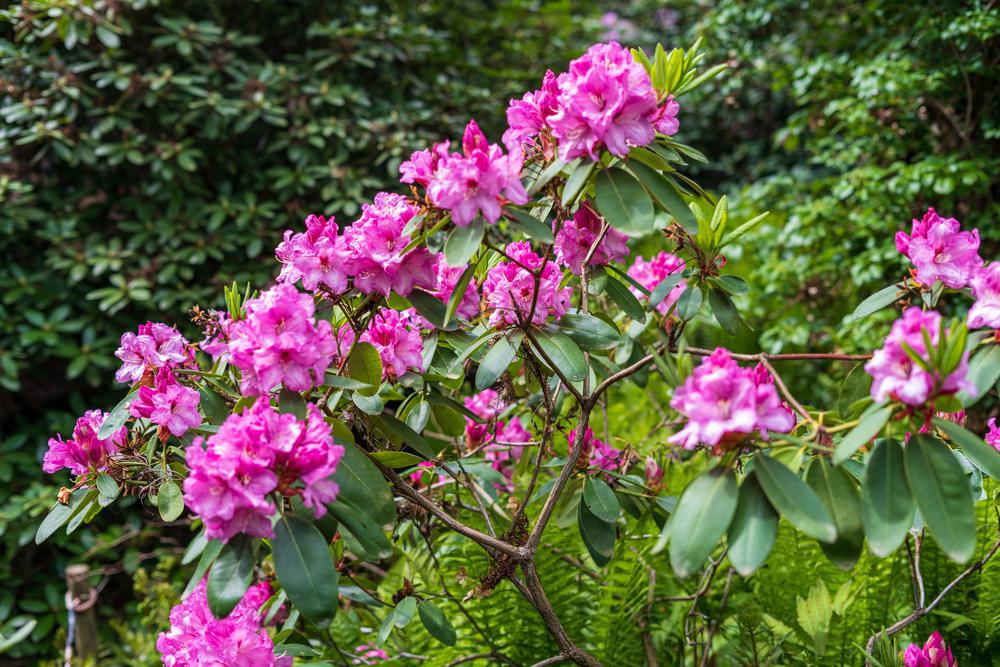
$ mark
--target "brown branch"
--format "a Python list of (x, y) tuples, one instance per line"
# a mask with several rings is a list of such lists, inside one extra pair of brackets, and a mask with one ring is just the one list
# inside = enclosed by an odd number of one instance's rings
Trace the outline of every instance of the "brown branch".
[(1000, 549), (1000, 536), (983, 558), (973, 563), (943, 588), (937, 596), (926, 606), (919, 606), (908, 615), (888, 628), (871, 636), (866, 644), (866, 654), (870, 657), (874, 648), (875, 643), (880, 635), (891, 636), (899, 632), (929, 613), (960, 583), (970, 575), (982, 569), (985, 565)]
[(524, 585), (531, 593), (534, 599), (534, 605), (541, 616), (548, 630), (555, 640), (560, 649), (562, 658), (587, 667), (601, 667), (601, 662), (576, 645), (563, 627), (544, 591), (533, 560), (529, 559), (522, 562), (521, 567), (525, 577)]

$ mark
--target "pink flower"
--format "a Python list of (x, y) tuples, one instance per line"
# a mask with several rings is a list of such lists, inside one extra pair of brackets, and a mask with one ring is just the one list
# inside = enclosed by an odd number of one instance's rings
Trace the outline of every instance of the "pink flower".
[[(437, 465), (432, 461), (422, 461), (417, 464), (417, 469), (409, 474), (410, 485), (419, 486), (423, 485), (425, 475), (428, 469), (432, 469)], [(446, 479), (444, 475), (440, 474), (438, 476), (438, 481), (443, 481)]]
[(270, 519), (276, 509), (267, 496), (275, 492), (287, 496), (301, 495), (304, 505), (312, 509), (317, 519), (326, 513), (325, 505), (337, 498), (338, 486), (331, 478), (343, 453), (343, 448), (335, 444), (329, 426), (313, 403), (307, 404), (307, 420), (301, 421), (291, 414), (277, 412), (263, 396), (242, 413), (231, 415), (204, 446), (200, 438), (187, 448), (186, 456), (190, 475), (184, 480), (184, 497), (186, 505), (203, 520), (208, 538), (227, 541), (236, 534), (243, 533), (258, 537), (274, 537)]
[[(652, 293), (659, 284), (670, 275), (682, 271), (685, 266), (684, 261), (670, 253), (662, 251), (652, 257), (648, 262), (641, 256), (637, 257), (627, 272), (629, 276)], [(664, 317), (686, 288), (686, 282), (680, 281), (655, 308)], [(645, 296), (633, 286), (629, 288), (638, 299)]]
[(524, 426), (519, 417), (513, 417), (506, 421), (497, 421), (494, 436), (488, 440), (489, 444), (484, 448), (485, 459), (490, 462), (491, 467), (503, 475), (505, 482), (502, 486), (497, 484), (497, 489), (513, 493), (513, 486), (512, 482), (514, 465), (520, 458), (524, 447), (515, 446), (532, 441), (532, 435)]
[(177, 383), (172, 372), (166, 367), (162, 367), (157, 374), (154, 387), (142, 386), (138, 389), (136, 398), (129, 406), (130, 413), (135, 417), (148, 418), (153, 423), (163, 427), (176, 437), (181, 437), (191, 428), (199, 426), (202, 420), (198, 410), (200, 395), (197, 390)]
[(509, 147), (530, 142), (547, 126), (547, 117), (555, 112), (558, 89), (555, 75), (549, 69), (544, 76), (541, 90), (525, 93), (520, 100), (511, 100), (506, 112), (509, 128), (504, 134), (502, 138), (504, 144)]
[(901, 231), (897, 233), (895, 238), (897, 250), (912, 261), (916, 269), (916, 279), (922, 284), (929, 287), (939, 280), (946, 286), (955, 289), (966, 286), (976, 270), (980, 268), (983, 262), (978, 253), (980, 242), (978, 229), (962, 233), (959, 221), (953, 218), (941, 218), (933, 208), (929, 208), (921, 221), (913, 219), (911, 236)]
[(199, 347), (206, 353), (212, 357), (213, 361), (217, 361), (224, 356), (228, 361), (229, 355), (229, 329), (232, 321), (228, 313), (215, 310), (209, 311), (218, 325), (209, 325), (204, 332), (205, 338), (199, 343)]
[(532, 311), (532, 302), (536, 301), (531, 323), (541, 326), (550, 316), (557, 321), (568, 309), (572, 292), (568, 286), (560, 288), (562, 275), (555, 263), (546, 261), (540, 277), (537, 300), (535, 298), (535, 276), (531, 273), (543, 265), (543, 259), (532, 251), (529, 242), (522, 241), (509, 244), (505, 251), (514, 261), (503, 261), (490, 268), (483, 286), (483, 294), (491, 326), (495, 327), (517, 323), (523, 319), (527, 319)]
[(559, 143), (559, 157), (566, 162), (584, 154), (597, 161), (599, 148), (604, 145), (612, 154), (622, 157), (628, 154), (631, 145), (641, 146), (650, 143), (655, 137), (653, 122), (657, 115), (656, 94), (652, 87), (649, 75), (642, 65), (634, 61), (629, 51), (614, 42), (592, 45), (583, 56), (571, 62), (568, 71), (557, 77), (558, 94), (556, 111), (546, 119)]
[(501, 208), (505, 200), (518, 204), (526, 204), (527, 194), (519, 177), (523, 160), (519, 149), (505, 155), (499, 146), (489, 143), (475, 121), (470, 121), (465, 130), (463, 141), (463, 154), (454, 153), (439, 162), (433, 178), (428, 185), (428, 194), (434, 206), (450, 210), (454, 224), (461, 227), (469, 225), (480, 212), (488, 223), (495, 223), (501, 215)]
[(247, 314), (245, 319), (231, 323), (229, 349), (233, 365), (241, 371), (241, 391), (248, 396), (266, 394), (282, 383), (290, 391), (305, 391), (323, 382), (324, 374), (331, 362), (335, 349), (331, 323), (325, 320), (314, 322), (315, 304), (312, 296), (298, 292), (294, 286), (284, 283), (274, 286), (245, 304)]
[(935, 631), (930, 636), (922, 648), (916, 644), (910, 644), (905, 651), (903, 658), (905, 667), (953, 667), (957, 664), (950, 649), (946, 646), (940, 633)]
[(487, 388), (478, 393), (463, 399), (464, 406), (483, 420), (483, 424), (466, 416), (466, 443), (469, 449), (474, 449), (493, 437), (496, 430), (496, 418), (506, 407), (495, 390)]
[[(433, 294), (441, 301), (447, 305), (454, 290), (466, 267), (449, 267), (443, 255), (440, 255), (436, 266), (437, 278), (437, 287)], [(456, 310), (458, 315), (467, 320), (473, 320), (479, 315), (480, 307), (480, 300), (476, 280), (472, 277)]]
[(338, 228), (333, 217), (328, 220), (321, 216), (309, 215), (305, 222), (307, 232), (295, 234), (290, 229), (285, 232), (284, 239), (275, 250), (276, 257), (283, 265), (276, 282), (294, 283), (301, 280), (303, 287), (309, 291), (315, 290), (320, 284), (324, 285), (335, 294), (341, 294), (348, 289), (348, 276), (344, 269), (344, 245), (338, 237)]
[(1000, 427), (998, 427), (996, 418), (991, 418), (987, 423), (990, 430), (985, 437), (985, 441), (1000, 453)]
[(663, 105), (658, 108), (653, 118), (653, 124), (656, 131), (666, 135), (675, 135), (679, 130), (679, 122), (677, 118), (680, 106), (678, 102), (674, 99), (673, 95), (669, 95)]
[(865, 364), (865, 369), (873, 378), (871, 394), (876, 403), (891, 399), (913, 406), (921, 406), (938, 395), (955, 393), (960, 390), (975, 391), (975, 387), (966, 381), (968, 352), (964, 352), (959, 366), (945, 378), (929, 373), (912, 361), (903, 347), (904, 343), (925, 359), (930, 351), (926, 349), (923, 331), (927, 334), (932, 344), (937, 346), (940, 331), (941, 317), (936, 311), (923, 311), (918, 307), (909, 307), (893, 325), (883, 347), (875, 351), (871, 360)]
[[(557, 259), (568, 267), (575, 274), (580, 275), (583, 263), (602, 227), (602, 220), (593, 210), (588, 203), (583, 203), (571, 219), (564, 222), (556, 237), (554, 245)], [(603, 265), (619, 261), (628, 256), (627, 236), (610, 227), (604, 237), (598, 245), (589, 263), (592, 266)]]
[(988, 266), (978, 269), (973, 275), (969, 282), (973, 296), (976, 300), (968, 313), (968, 325), (969, 329), (985, 328), (1000, 329), (1000, 262), (992, 262)]
[(376, 195), (373, 203), (364, 205), (361, 217), (345, 230), (342, 239), (345, 251), (345, 270), (354, 276), (354, 286), (365, 294), (377, 292), (387, 297), (392, 290), (401, 296), (407, 296), (415, 286), (431, 289), (436, 285), (435, 263), (436, 259), (426, 247), (419, 247), (403, 252), (412, 239), (402, 232), (409, 221), (416, 215), (417, 211), (404, 196), (383, 192)]
[(400, 166), (401, 183), (418, 184), (426, 187), (434, 177), (441, 162), (449, 157), (450, 140), (436, 143), (431, 149), (426, 149), (413, 152), (409, 160), (403, 162)]
[[(584, 432), (581, 452), (581, 456), (588, 457), (590, 467), (606, 471), (619, 469), (621, 462), (621, 451), (605, 443), (596, 437), (591, 428), (587, 427)], [(572, 448), (576, 440), (578, 431), (575, 427), (569, 432), (568, 439), (569, 446)]]
[(769, 373), (762, 366), (752, 369), (740, 367), (725, 348), (717, 348), (709, 357), (705, 358), (681, 386), (676, 387), (670, 405), (687, 419), (684, 428), (667, 439), (687, 449), (694, 449), (700, 444), (714, 446), (721, 443), (725, 445), (741, 441), (756, 431), (762, 439), (767, 440), (770, 432), (789, 432), (797, 422), (793, 412), (782, 403)]
[(48, 450), (44, 456), (42, 470), (50, 474), (67, 467), (74, 476), (106, 470), (109, 457), (125, 445), (128, 434), (127, 428), (123, 426), (106, 439), (99, 439), (98, 434), (107, 415), (98, 409), (85, 412), (77, 421), (70, 440), (65, 441), (58, 435), (48, 440)]
[(359, 341), (371, 343), (378, 352), (383, 366), (383, 378), (394, 382), (411, 368), (419, 372), (423, 371), (422, 355), (423, 345), (418, 327), (411, 317), (418, 317), (412, 309), (402, 312), (382, 307), (372, 319), (367, 330), (360, 337)]
[(216, 620), (209, 610), (206, 589), (207, 579), (203, 579), (195, 589), (170, 612), (170, 630), (159, 635), (156, 646), (165, 667), (225, 666), (230, 667), (292, 667), (292, 657), (275, 657), (273, 642), (263, 626), (263, 614), (260, 609), (272, 594), (269, 584), (262, 582), (250, 587), (243, 598), (226, 618)]
[(119, 348), (114, 355), (123, 362), (115, 376), (118, 382), (132, 384), (141, 380), (146, 370), (154, 370), (164, 366), (175, 367), (192, 363), (194, 354), (188, 347), (188, 341), (173, 327), (160, 323), (149, 322), (139, 326), (137, 333), (127, 332), (122, 335)]
[(389, 658), (388, 654), (384, 650), (365, 644), (355, 647), (355, 653), (358, 657), (352, 659), (352, 664), (372, 664)]

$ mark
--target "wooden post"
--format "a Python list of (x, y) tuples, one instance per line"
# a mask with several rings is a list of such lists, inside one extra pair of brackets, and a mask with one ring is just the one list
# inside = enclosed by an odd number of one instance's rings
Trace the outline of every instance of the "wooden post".
[(68, 592), (67, 599), (67, 606), (73, 605), (75, 616), (75, 638), (74, 645), (75, 655), (80, 664), (95, 660), (97, 655), (97, 622), (94, 608), (97, 593), (90, 585), (88, 576), (89, 568), (84, 564), (68, 565), (65, 572)]

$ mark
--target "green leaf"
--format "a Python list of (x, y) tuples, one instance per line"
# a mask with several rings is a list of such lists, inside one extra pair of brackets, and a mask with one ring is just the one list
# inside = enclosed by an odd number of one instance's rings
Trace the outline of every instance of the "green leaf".
[(737, 508), (728, 532), (728, 558), (733, 566), (741, 576), (748, 576), (758, 569), (766, 560), (774, 545), (778, 527), (778, 516), (763, 492), (755, 474), (751, 472), (740, 487)]
[(177, 519), (182, 513), (184, 509), (184, 503), (181, 490), (175, 482), (167, 481), (160, 485), (157, 492), (157, 505), (161, 518), (167, 522), (171, 522)]
[(443, 321), (443, 325), (447, 327), (454, 317), (463, 300), (469, 284), (476, 271), (477, 264), (470, 264), (462, 273), (456, 283), (448, 301)]
[(535, 329), (534, 333), (538, 346), (548, 357), (554, 366), (559, 369), (566, 378), (573, 382), (582, 381), (588, 374), (588, 366), (582, 351), (569, 336), (555, 331), (540, 329)]
[(124, 425), (130, 415), (129, 410), (129, 406), (135, 397), (135, 392), (131, 392), (120, 401), (105, 418), (98, 430), (98, 439), (104, 440), (109, 438)]
[(977, 353), (970, 359), (966, 378), (977, 390), (974, 396), (966, 392), (960, 392), (957, 396), (964, 407), (969, 407), (987, 394), (997, 383), (1000, 378), (1000, 345), (992, 344)]
[(482, 218), (478, 217), (465, 227), (456, 226), (448, 236), (445, 242), (444, 249), (445, 258), (448, 266), (453, 267), (465, 266), (480, 247), (484, 235), (485, 227)]
[(436, 297), (420, 289), (414, 289), (407, 297), (407, 298), (419, 314), (429, 321), (435, 328), (445, 330), (451, 330), (455, 328), (454, 323), (449, 322), (449, 326), (445, 326), (444, 322), (446, 309), (446, 304)]
[(218, 425), (225, 421), (231, 413), (229, 407), (223, 398), (216, 392), (207, 385), (199, 386), (200, 401), (199, 405), (203, 412), (209, 423)]
[(683, 492), (674, 511), (669, 520), (670, 531), (669, 552), (671, 565), (676, 575), (683, 579), (698, 571), (712, 552), (722, 535), (726, 533), (736, 511), (739, 491), (734, 473), (729, 469), (716, 468), (701, 474), (689, 483)]
[(852, 322), (863, 318), (893, 303), (898, 299), (901, 292), (900, 288), (896, 285), (890, 285), (869, 296), (859, 304), (855, 311), (845, 318), (845, 322)]
[(715, 288), (710, 288), (708, 295), (708, 300), (711, 308), (716, 319), (725, 331), (731, 335), (736, 334), (739, 330), (742, 319), (737, 310), (735, 305), (730, 297), (726, 293), (719, 289)]
[(417, 611), (424, 626), (432, 636), (446, 646), (451, 646), (455, 645), (457, 638), (456, 633), (451, 623), (440, 609), (435, 605), (428, 601), (422, 601), (417, 604)]
[(56, 502), (37, 528), (35, 536), (35, 543), (40, 544), (46, 540), (68, 521), (75, 512), (81, 509), (82, 504), (89, 494), (89, 490), (84, 488), (73, 491), (67, 504)]
[(578, 313), (568, 313), (552, 326), (573, 339), (582, 349), (591, 351), (612, 349), (617, 346), (621, 338), (620, 332), (612, 325), (597, 317), (588, 314)]
[(36, 619), (32, 618), (26, 621), (8, 636), (0, 635), (0, 655), (4, 654), (12, 648), (26, 639), (34, 630), (39, 622)]
[(700, 309), (703, 301), (703, 295), (700, 287), (688, 285), (686, 289), (681, 293), (677, 301), (675, 311), (676, 315), (686, 322), (696, 316)]
[(394, 523), (396, 518), (396, 508), (391, 489), (382, 474), (367, 456), (352, 443), (337, 441), (345, 449), (332, 478), (339, 486), (337, 499), (365, 509), (379, 525), (386, 525)]
[(911, 438), (904, 450), (904, 465), (909, 486), (922, 517), (938, 545), (951, 558), (960, 563), (968, 561), (974, 553), (976, 544), (976, 521), (973, 500), (964, 470), (950, 449), (938, 439), (918, 433)]
[(578, 505), (578, 526), (581, 536), (588, 551), (595, 563), (600, 567), (604, 567), (612, 559), (616, 534), (615, 524), (603, 521), (591, 512), (581, 501)]
[(877, 436), (892, 415), (893, 410), (892, 406), (883, 406), (867, 413), (859, 422), (836, 446), (833, 456), (834, 465), (840, 465), (846, 461), (861, 447)]
[(276, 575), (291, 601), (305, 618), (324, 628), (331, 622), (336, 612), (338, 601), (338, 577), (327, 542), (316, 527), (301, 517), (283, 516), (275, 526), (275, 537), (272, 543), (273, 560)]
[(844, 571), (850, 571), (857, 562), (863, 549), (864, 537), (861, 515), (861, 503), (857, 486), (842, 467), (834, 467), (826, 458), (818, 458), (810, 465), (807, 475), (807, 481), (833, 519), (837, 532), (837, 539), (832, 543), (819, 543), (822, 549), (832, 563)]
[(596, 517), (605, 522), (612, 523), (617, 521), (620, 510), (619, 502), (613, 490), (602, 479), (594, 477), (588, 477), (584, 483), (583, 500), (587, 507)]
[(224, 545), (209, 574), (206, 590), (209, 608), (214, 617), (221, 619), (227, 617), (243, 597), (250, 585), (256, 558), (257, 541), (249, 536), (241, 534), (234, 537)]
[(598, 210), (611, 226), (631, 237), (643, 236), (653, 231), (655, 218), (652, 200), (646, 190), (631, 174), (620, 168), (613, 167), (599, 172), (595, 180), (595, 203)]
[(377, 350), (368, 342), (355, 342), (350, 352), (347, 362), (346, 369), (350, 377), (371, 387), (370, 391), (362, 392), (368, 395), (374, 394), (381, 383), (383, 372), (381, 360)]
[(985, 474), (1000, 481), (1000, 453), (991, 446), (986, 444), (983, 439), (973, 434), (960, 425), (944, 419), (934, 418), (934, 425), (947, 435), (963, 452), (971, 462)]
[(112, 49), (117, 49), (120, 45), (120, 39), (118, 35), (109, 28), (103, 25), (96, 26), (95, 32), (98, 39), (105, 47)]
[(117, 482), (109, 475), (102, 473), (97, 476), (96, 485), (101, 495), (110, 499), (114, 499), (118, 497), (119, 493), (119, 487)]
[(614, 278), (609, 277), (606, 284), (606, 292), (619, 308), (620, 308), (634, 320), (640, 323), (644, 323), (646, 319), (646, 313), (640, 303), (628, 288), (619, 281)]
[(376, 428), (392, 442), (398, 445), (405, 443), (428, 459), (434, 458), (435, 452), (423, 437), (404, 422), (389, 414), (384, 414), (375, 417)]
[(801, 532), (820, 541), (833, 542), (837, 537), (836, 527), (831, 517), (815, 493), (795, 474), (781, 463), (774, 459), (758, 453), (754, 458), (754, 468), (764, 492), (774, 508)]
[(573, 168), (563, 187), (561, 198), (561, 203), (563, 207), (569, 206), (576, 200), (578, 195), (583, 191), (592, 172), (596, 163), (588, 159), (578, 160)]
[(478, 366), (475, 378), (476, 389), (482, 390), (493, 385), (507, 369), (516, 356), (517, 351), (521, 344), (524, 335), (523, 331), (518, 330), (506, 335), (499, 335)]
[(357, 506), (347, 500), (339, 498), (328, 506), (330, 513), (341, 523), (341, 531), (345, 539), (345, 545), (360, 558), (367, 561), (376, 562), (392, 555), (392, 546), (386, 537), (380, 524), (372, 517), (370, 509), (362, 506)]
[(533, 196), (537, 193), (563, 170), (567, 165), (566, 161), (556, 158), (549, 165), (544, 168), (536, 179), (527, 190), (529, 196)]
[(646, 307), (646, 311), (653, 311), (681, 281), (683, 277), (682, 271), (676, 271), (659, 282), (650, 294)]
[(371, 453), (371, 457), (386, 467), (395, 468), (400, 468), (413, 466), (421, 462), (425, 459), (406, 452), (396, 451), (379, 451)]
[(224, 545), (220, 540), (209, 540), (199, 558), (198, 562), (182, 594), (182, 598), (186, 596), (197, 587), (204, 577), (209, 568), (215, 561), (221, 552)]
[(861, 495), (863, 523), (870, 551), (878, 557), (886, 557), (899, 547), (912, 523), (914, 514), (914, 502), (906, 477), (903, 460), (903, 449), (895, 440), (884, 438), (876, 441), (865, 470)]
[(697, 233), (697, 221), (672, 180), (641, 161), (629, 160), (629, 168), (639, 180), (658, 206), (678, 221), (688, 232)]
[(279, 394), (279, 408), (280, 412), (294, 415), (297, 419), (302, 420), (306, 419), (307, 411), (306, 402), (301, 393), (290, 390), (283, 386)]
[(551, 227), (540, 221), (528, 212), (522, 209), (514, 207), (506, 207), (506, 212), (512, 215), (514, 219), (512, 222), (517, 227), (527, 236), (534, 239), (543, 244), (550, 244), (554, 242), (554, 236)]
[(417, 599), (409, 595), (399, 602), (394, 612), (394, 623), (397, 628), (402, 628), (408, 625), (416, 611), (416, 607)]

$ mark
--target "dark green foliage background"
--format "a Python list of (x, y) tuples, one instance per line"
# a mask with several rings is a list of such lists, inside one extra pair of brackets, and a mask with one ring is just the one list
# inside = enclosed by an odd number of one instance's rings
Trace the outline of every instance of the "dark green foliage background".
[[(601, 12), (617, 10), (622, 41), (637, 45), (684, 45), (703, 34), (709, 62), (729, 61), (732, 71), (683, 102), (680, 139), (706, 152), (713, 164), (692, 168), (693, 176), (733, 199), (734, 217), (772, 210), (770, 222), (730, 258), (732, 272), (748, 275), (753, 291), (741, 304), (755, 330), (723, 342), (734, 349), (866, 351), (879, 342), (890, 312), (846, 327), (840, 321), (862, 299), (905, 271), (891, 238), (929, 205), (983, 231), (985, 257), (997, 256), (1000, 14), (987, 2), (860, 2), (777, 0), (595, 3), (562, 1), (178, 2), (150, 0), (71, 2), (12, 3), (5, 11), (0, 48), (0, 548), (0, 631), (18, 613), (40, 620), (32, 639), (11, 651), (26, 664), (58, 653), (59, 625), (65, 623), (59, 572), (73, 556), (135, 574), (139, 593), (150, 596), (137, 608), (125, 577), (112, 575), (101, 604), (117, 617), (114, 661), (155, 662), (146, 623), (164, 623), (172, 591), (151, 553), (174, 550), (187, 535), (143, 528), (136, 509), (118, 508), (118, 518), (36, 549), (30, 539), (59, 482), (39, 473), (47, 434), (68, 431), (83, 409), (112, 405), (117, 336), (149, 318), (185, 325), (185, 310), (218, 303), (222, 285), (233, 280), (263, 285), (277, 272), (270, 255), (284, 228), (297, 227), (309, 212), (332, 214), (348, 223), (373, 191), (397, 187), (397, 165), (411, 152), (445, 136), (454, 139), (472, 116), (498, 141), (507, 98), (536, 87), (546, 67), (558, 68), (602, 35)], [(758, 605), (790, 627), (795, 625), (795, 603), (822, 575), (832, 594), (843, 581), (812, 544), (799, 544), (787, 528), (765, 571), (735, 588), (723, 630), (729, 658), (739, 663), (751, 643), (778, 645), (783, 661), (824, 663), (803, 645), (776, 644), (772, 629), (761, 630)], [(586, 610), (571, 595), (556, 600), (559, 613), (610, 663), (609, 645), (624, 646), (618, 657), (641, 661), (641, 646), (629, 630), (646, 593), (632, 585), (641, 553), (624, 553), (603, 587), (552, 562), (553, 590), (586, 592)], [(944, 611), (970, 619), (943, 617), (921, 622), (914, 636), (953, 622), (957, 653), (969, 664), (985, 664), (1000, 640), (996, 566), (959, 589)], [(903, 564), (866, 558), (858, 567), (871, 582), (856, 618), (836, 619), (826, 658), (838, 664), (875, 627), (909, 610)], [(516, 598), (499, 592), (488, 612), (527, 661), (549, 642)], [(819, 368), (786, 374), (802, 398), (826, 406), (835, 400), (841, 377)], [(668, 655), (683, 614), (664, 605), (652, 633)], [(467, 545), (443, 539), (445, 576), (477, 560)], [(616, 424), (641, 424), (649, 392), (613, 407)], [(945, 583), (953, 568), (932, 551), (929, 590)], [(669, 580), (657, 582), (657, 594), (677, 594)], [(724, 341), (703, 326), (706, 344)], [(575, 536), (557, 532), (554, 541), (572, 544)], [(679, 470), (668, 488), (680, 488), (685, 474)]]

